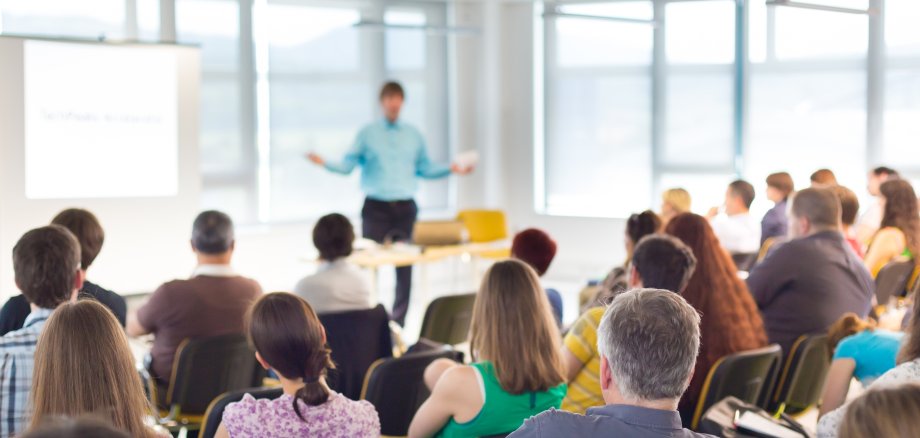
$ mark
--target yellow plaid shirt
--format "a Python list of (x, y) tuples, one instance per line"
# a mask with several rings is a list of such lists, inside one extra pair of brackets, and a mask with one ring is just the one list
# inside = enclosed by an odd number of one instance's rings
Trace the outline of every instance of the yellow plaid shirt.
[(602, 306), (589, 310), (578, 319), (565, 338), (564, 345), (584, 366), (573, 381), (569, 384), (567, 393), (561, 406), (562, 410), (580, 414), (584, 414), (588, 408), (605, 405), (602, 395), (599, 380), (599, 372), (600, 360), (597, 348), (597, 328), (605, 310)]

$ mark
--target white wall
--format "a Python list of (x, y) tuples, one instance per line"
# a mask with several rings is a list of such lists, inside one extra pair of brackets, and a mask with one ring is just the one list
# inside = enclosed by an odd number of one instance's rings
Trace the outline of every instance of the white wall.
[(15, 287), (11, 259), (12, 248), (23, 233), (30, 229), (47, 224), (58, 211), (70, 207), (88, 208), (98, 216), (107, 233), (103, 250), (89, 272), (89, 279), (96, 279), (105, 286), (123, 293), (150, 292), (165, 279), (188, 276), (194, 259), (188, 248), (191, 223), (199, 207), (200, 177), (198, 167), (198, 99), (199, 65), (198, 49), (175, 46), (179, 68), (179, 126), (179, 191), (175, 197), (125, 199), (33, 200), (25, 198), (23, 93), (22, 40), (11, 38), (0, 38), (0, 158), (0, 301), (18, 293)]

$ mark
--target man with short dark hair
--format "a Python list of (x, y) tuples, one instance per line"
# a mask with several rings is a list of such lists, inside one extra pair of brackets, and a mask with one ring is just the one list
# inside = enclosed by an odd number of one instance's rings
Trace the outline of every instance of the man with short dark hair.
[[(369, 124), (360, 131), (352, 147), (345, 155), (341, 162), (332, 162), (311, 151), (307, 156), (309, 160), (333, 172), (348, 175), (358, 166), (362, 167), (361, 186), (367, 196), (362, 210), (363, 236), (379, 243), (411, 240), (418, 211), (414, 198), (418, 185), (418, 178), (437, 179), (446, 177), (453, 173), (463, 175), (471, 172), (473, 168), (454, 163), (450, 166), (436, 164), (430, 160), (423, 135), (413, 126), (402, 122), (399, 118), (406, 94), (398, 82), (388, 82), (381, 89), (380, 102), (384, 117), (381, 121)], [(410, 299), (412, 266), (396, 268), (396, 294), (390, 317), (403, 326)]]
[(261, 287), (255, 281), (238, 275), (230, 265), (235, 245), (233, 223), (229, 216), (219, 211), (205, 211), (195, 219), (192, 232), (191, 246), (197, 257), (198, 264), (189, 280), (175, 280), (161, 285), (151, 296), (147, 303), (128, 317), (127, 332), (129, 336), (141, 336), (152, 332), (155, 336), (151, 354), (150, 370), (158, 385), (164, 388), (168, 386), (177, 347), (186, 339), (203, 338), (243, 332), (243, 318), (250, 305), (261, 293)]
[(846, 187), (838, 185), (832, 188), (834, 192), (841, 204), (841, 231), (849, 245), (860, 258), (863, 258), (863, 253), (862, 246), (856, 238), (853, 228), (857, 217), (860, 206), (859, 201), (856, 195), (853, 191)]
[(761, 222), (761, 246), (769, 239), (780, 239), (785, 237), (787, 233), (788, 221), (786, 214), (788, 198), (794, 193), (794, 183), (790, 174), (786, 172), (779, 172), (768, 175), (765, 181), (767, 185), (766, 196), (774, 205), (764, 216)]
[(723, 248), (734, 254), (749, 254), (756, 253), (760, 250), (761, 230), (760, 222), (750, 214), (750, 209), (755, 197), (755, 191), (751, 184), (742, 180), (736, 180), (729, 184), (725, 195), (724, 208), (724, 214), (720, 214), (719, 209), (714, 207), (707, 216), (713, 229)]
[(751, 271), (747, 284), (762, 314), (769, 341), (780, 345), (786, 354), (799, 336), (823, 333), (845, 313), (852, 312), (864, 318), (868, 314), (875, 288), (873, 279), (864, 264), (849, 247), (840, 230), (840, 203), (832, 190), (808, 188), (799, 192), (792, 197), (790, 212), (789, 241), (773, 250)]
[(676, 293), (658, 289), (636, 289), (617, 296), (605, 312), (599, 326), (596, 346), (600, 353), (599, 385), (606, 405), (589, 409), (585, 415), (552, 409), (529, 419), (509, 436), (514, 438), (597, 437), (706, 437), (683, 428), (677, 408), (678, 402), (688, 387), (695, 366), (700, 344), (700, 317), (696, 310)]
[[(71, 208), (61, 212), (52, 219), (52, 224), (63, 226), (73, 233), (80, 244), (81, 250), (81, 268), (85, 276), (88, 269), (100, 252), (104, 241), (104, 231), (95, 215), (84, 209)], [(22, 294), (9, 299), (0, 311), (0, 335), (22, 328), (25, 321), (31, 311), (29, 302)], [(87, 280), (83, 284), (80, 295), (94, 298), (111, 310), (123, 327), (126, 322), (126, 303), (123, 297)]]
[[(570, 412), (583, 413), (589, 408), (603, 405), (604, 401), (598, 383), (600, 359), (597, 348), (597, 328), (604, 311), (604, 307), (596, 307), (585, 312), (575, 323), (565, 338), (562, 351), (567, 373), (568, 390), (562, 404), (562, 409)], [(690, 248), (678, 239), (668, 235), (654, 234), (643, 237), (636, 245), (630, 265), (629, 288), (646, 287), (669, 290), (679, 294), (686, 286), (695, 269), (697, 261)]]
[(355, 236), (351, 222), (343, 215), (335, 213), (321, 217), (313, 229), (313, 242), (319, 253), (320, 265), (316, 273), (299, 281), (294, 288), (294, 292), (307, 300), (317, 313), (324, 313), (368, 309), (372, 307), (372, 293), (370, 283), (363, 272), (357, 267), (348, 262), (347, 257), (352, 253)]
[(51, 225), (31, 230), (23, 235), (13, 249), (13, 262), (15, 283), (30, 304), (31, 312), (25, 321), (24, 327), (6, 334), (0, 340), (0, 437), (14, 436), (25, 431), (29, 423), (29, 399), (32, 382), (35, 348), (46, 321), (60, 304), (75, 300), (80, 289), (83, 285), (83, 272), (81, 268), (80, 246), (75, 236), (63, 226)]

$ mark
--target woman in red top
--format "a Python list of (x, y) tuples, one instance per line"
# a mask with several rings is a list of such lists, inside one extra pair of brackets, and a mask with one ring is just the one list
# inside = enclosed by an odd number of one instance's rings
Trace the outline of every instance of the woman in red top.
[(745, 283), (737, 276), (737, 269), (730, 256), (722, 247), (706, 219), (696, 214), (686, 213), (676, 216), (668, 224), (664, 232), (679, 239), (691, 248), (698, 261), (697, 267), (681, 295), (701, 314), (701, 348), (690, 385), (679, 403), (679, 409), (684, 424), (689, 425), (704, 382), (711, 367), (721, 357), (738, 352), (760, 348), (767, 345), (767, 338), (760, 313)]

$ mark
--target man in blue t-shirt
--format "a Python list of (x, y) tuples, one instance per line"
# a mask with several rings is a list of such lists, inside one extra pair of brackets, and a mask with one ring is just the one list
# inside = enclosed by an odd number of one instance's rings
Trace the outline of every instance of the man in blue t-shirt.
[[(362, 167), (361, 186), (367, 197), (362, 210), (363, 236), (379, 243), (411, 240), (418, 209), (414, 199), (418, 186), (418, 178), (435, 179), (447, 177), (452, 173), (463, 175), (470, 173), (473, 169), (455, 164), (449, 166), (435, 163), (430, 160), (423, 136), (416, 128), (399, 120), (405, 96), (402, 86), (395, 82), (387, 82), (380, 91), (380, 102), (384, 115), (383, 119), (365, 126), (358, 134), (352, 147), (339, 162), (328, 161), (316, 153), (308, 153), (308, 159), (332, 172), (348, 175), (358, 166)], [(391, 314), (393, 320), (403, 326), (409, 302), (411, 287), (412, 266), (396, 268), (396, 295)]]

